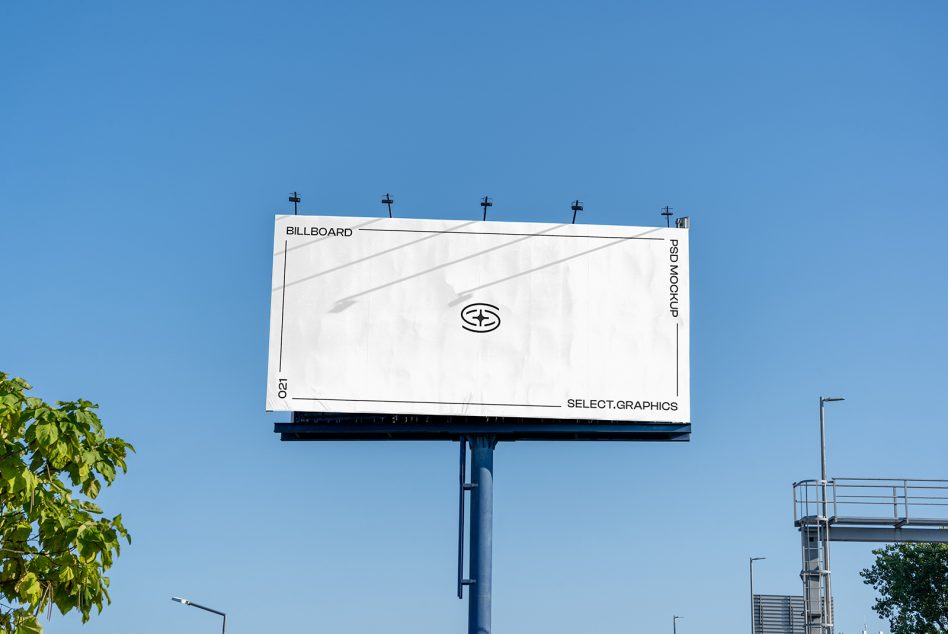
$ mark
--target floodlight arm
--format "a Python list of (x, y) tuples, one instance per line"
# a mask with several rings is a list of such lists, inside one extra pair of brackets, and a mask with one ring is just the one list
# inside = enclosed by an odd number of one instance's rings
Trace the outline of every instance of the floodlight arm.
[(222, 634), (226, 634), (226, 613), (200, 604), (195, 603), (187, 599), (176, 597), (172, 597), (171, 599), (184, 605), (191, 606), (197, 608), (222, 616), (223, 620), (222, 627)]

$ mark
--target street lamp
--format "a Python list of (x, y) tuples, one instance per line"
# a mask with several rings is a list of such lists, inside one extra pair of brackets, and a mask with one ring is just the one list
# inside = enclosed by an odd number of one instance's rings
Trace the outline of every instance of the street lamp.
[(209, 612), (214, 613), (223, 617), (222, 634), (226, 634), (226, 614), (223, 612), (198, 604), (184, 598), (176, 597), (172, 597), (171, 600), (183, 604), (183, 605), (195, 607)]
[(683, 618), (683, 617), (675, 615), (673, 617), (673, 634), (677, 634), (676, 621), (679, 619)]
[(830, 525), (828, 512), (827, 493), (826, 441), (825, 430), (825, 419), (824, 410), (825, 403), (843, 401), (845, 397), (827, 397), (821, 396), (819, 400), (820, 410), (821, 463), (822, 516), (825, 524), (822, 543), (824, 571), (825, 575), (825, 590), (822, 625), (823, 631), (831, 631), (833, 622), (832, 609), (832, 599), (830, 573), (829, 535)]
[(749, 557), (750, 583), (751, 611), (751, 634), (754, 634), (754, 589), (753, 562), (766, 559), (766, 557)]
[(820, 396), (820, 424), (821, 446), (821, 477), (823, 488), (824, 518), (826, 515), (826, 503), (825, 488), (827, 479), (826, 466), (826, 452), (825, 429), (825, 424), (824, 407), (826, 402), (837, 402), (846, 400), (842, 397), (826, 397)]

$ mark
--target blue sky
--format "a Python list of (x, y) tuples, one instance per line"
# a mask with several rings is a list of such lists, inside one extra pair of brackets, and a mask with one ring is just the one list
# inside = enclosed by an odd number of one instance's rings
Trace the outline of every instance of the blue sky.
[[(135, 539), (113, 570), (113, 605), (83, 629), (76, 618), (53, 616), (48, 632), (210, 632), (213, 616), (169, 602), (172, 593), (229, 611), (231, 633), (271, 631), (436, 633), (465, 630), (466, 604), (455, 599), (456, 444), (279, 443), (264, 407), (273, 213), (288, 211), (287, 191), (300, 190), (305, 213), (372, 215), (385, 213), (377, 199), (390, 190), (399, 216), (476, 219), (480, 195), (495, 197), (494, 219), (567, 222), (571, 199), (583, 199), (587, 223), (658, 225), (664, 204), (691, 216), (693, 437), (691, 444), (519, 443), (499, 446), (495, 460), (494, 628), (498, 632), (655, 632), (671, 628), (671, 614), (683, 614), (679, 633), (739, 631), (748, 626), (747, 556), (760, 554), (756, 588), (767, 593), (799, 593), (799, 539), (791, 524), (791, 482), (819, 476), (817, 396), (826, 392), (848, 397), (829, 412), (830, 476), (948, 477), (944, 395), (948, 308), (944, 293), (948, 145), (947, 8), (943, 2), (392, 3), (360, 2), (5, 3), (0, 10), (0, 234), (5, 281), (0, 322), (0, 369), (30, 379), (41, 397), (97, 400), (108, 429), (137, 445), (130, 472), (103, 497), (107, 511), (123, 513)], [(871, 562), (870, 545), (840, 545), (833, 551), (838, 633), (873, 626), (872, 593), (857, 576)]]

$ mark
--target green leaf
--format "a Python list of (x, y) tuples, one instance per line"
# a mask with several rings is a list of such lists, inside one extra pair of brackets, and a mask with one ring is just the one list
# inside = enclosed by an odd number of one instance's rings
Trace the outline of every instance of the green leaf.
[(35, 573), (29, 572), (18, 581), (15, 587), (17, 593), (20, 598), (28, 603), (32, 606), (36, 605), (39, 601), (42, 595), (42, 587)]
[(28, 565), (28, 569), (32, 572), (37, 573), (38, 576), (42, 576), (49, 572), (53, 565), (51, 559), (45, 555), (38, 555), (31, 560)]
[(26, 614), (17, 620), (15, 634), (43, 634), (43, 628), (36, 617), (31, 614)]
[(92, 499), (96, 498), (100, 492), (101, 486), (98, 480), (94, 479), (89, 479), (84, 486), (83, 493)]
[[(16, 457), (12, 457), (12, 456), (0, 461), (0, 477), (5, 481), (12, 482), (15, 477), (21, 473), (24, 467), (23, 461)], [(11, 448), (4, 448), (2, 453), (7, 454), (12, 453)]]
[(19, 475), (14, 479), (12, 488), (14, 492), (25, 492), (30, 495), (31, 495), (39, 483), (38, 478), (28, 469), (25, 466)]
[(104, 461), (100, 461), (100, 462), (96, 464), (96, 468), (103, 476), (107, 482), (112, 482), (115, 478), (115, 471), (111, 464)]
[(80, 504), (80, 506), (82, 509), (91, 513), (100, 514), (104, 512), (101, 507), (94, 503), (85, 501)]
[(48, 447), (57, 441), (59, 437), (59, 431), (54, 423), (44, 423), (36, 426), (35, 434), (37, 442), (44, 447)]
[(11, 541), (16, 542), (24, 542), (28, 540), (32, 532), (32, 527), (29, 523), (23, 522), (19, 522), (9, 534)]

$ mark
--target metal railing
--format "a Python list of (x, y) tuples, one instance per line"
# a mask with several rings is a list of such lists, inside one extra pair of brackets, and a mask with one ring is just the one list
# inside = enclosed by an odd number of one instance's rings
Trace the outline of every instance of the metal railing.
[(929, 526), (948, 526), (948, 480), (863, 478), (836, 478), (826, 482), (826, 498), (828, 518), (823, 518), (822, 482), (818, 480), (805, 480), (793, 484), (794, 521), (796, 525), (810, 525), (826, 521), (830, 524), (906, 526), (910, 524)]

